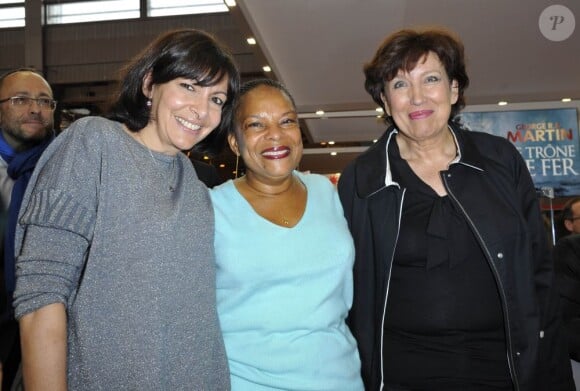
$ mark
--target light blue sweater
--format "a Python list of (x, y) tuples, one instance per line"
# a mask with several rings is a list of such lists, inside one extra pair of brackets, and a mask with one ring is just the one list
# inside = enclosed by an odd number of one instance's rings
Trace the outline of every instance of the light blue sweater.
[(364, 390), (360, 374), (360, 363), (355, 341), (344, 321), (352, 302), (352, 269), (354, 257), (354, 248), (336, 191), (329, 180), (319, 175), (296, 173), (306, 187), (308, 194), (306, 210), (300, 222), (293, 228), (285, 228), (274, 224), (258, 215), (236, 189), (233, 182), (229, 181), (210, 192), (215, 209), (218, 310), (231, 371), (232, 391), (287, 390), (311, 390), (315, 391)]

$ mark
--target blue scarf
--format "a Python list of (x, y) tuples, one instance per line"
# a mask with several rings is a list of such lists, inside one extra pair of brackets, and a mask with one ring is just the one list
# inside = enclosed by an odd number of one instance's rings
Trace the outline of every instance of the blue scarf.
[[(6, 160), (8, 164), (7, 173), (14, 180), (14, 184), (11, 195), (11, 200), (8, 209), (7, 223), (5, 233), (4, 270), (4, 274), (6, 289), (10, 303), (15, 287), (15, 233), (18, 215), (24, 194), (29, 181), (36, 164), (42, 153), (53, 139), (53, 137), (49, 137), (39, 144), (27, 150), (20, 152), (16, 152), (11, 159)], [(0, 152), (4, 158), (5, 147), (1, 145), (6, 143), (2, 136), (0, 140)]]
[(11, 160), (12, 160), (16, 153), (16, 152), (6, 141), (4, 137), (3, 133), (0, 128), (0, 155), (4, 161), (8, 164), (10, 164)]

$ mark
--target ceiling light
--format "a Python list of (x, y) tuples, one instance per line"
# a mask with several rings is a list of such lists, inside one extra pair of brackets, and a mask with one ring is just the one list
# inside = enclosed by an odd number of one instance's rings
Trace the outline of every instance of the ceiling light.
[(330, 155), (332, 156), (336, 156), (337, 154), (337, 152), (331, 152)]
[(70, 113), (81, 115), (88, 115), (91, 113), (89, 109), (85, 108), (74, 108), (70, 109), (66, 109), (62, 111), (67, 111)]
[(375, 143), (379, 140), (377, 139), (375, 139), (374, 138), (373, 143)]
[(382, 108), (380, 107), (378, 107), (374, 110), (381, 113), (383, 113), (384, 112)]
[(330, 145), (334, 145), (336, 143), (333, 141), (328, 141), (329, 146)]
[(570, 98), (562, 98), (561, 101), (564, 102), (571, 102), (572, 99)]
[(266, 65), (267, 66), (263, 66), (262, 68), (264, 72), (271, 72), (271, 67)]
[(326, 142), (322, 141), (324, 142), (320, 142), (321, 145), (326, 145)]
[(209, 158), (206, 154), (206, 156), (203, 156), (203, 160), (209, 160)]
[(500, 106), (504, 106), (508, 104), (508, 102), (506, 101), (499, 101), (498, 104)]
[(250, 45), (256, 45), (256, 41), (255, 38), (251, 37), (247, 38), (247, 43)]
[(321, 116), (325, 114), (326, 113), (322, 110), (318, 110), (314, 113), (317, 115)]
[(224, 163), (220, 163), (222, 164), (219, 164), (220, 169), (221, 168), (225, 168), (225, 164)]
[(224, 3), (229, 7), (235, 7), (236, 5), (236, 1), (234, 0), (224, 0)]

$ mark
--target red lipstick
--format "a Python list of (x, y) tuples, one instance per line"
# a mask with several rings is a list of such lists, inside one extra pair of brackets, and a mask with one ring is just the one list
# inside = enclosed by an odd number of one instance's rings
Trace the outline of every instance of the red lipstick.
[(261, 154), (264, 158), (269, 159), (274, 159), (272, 160), (280, 159), (284, 158), (290, 155), (290, 148), (289, 148), (285, 146), (277, 146), (279, 147), (274, 147), (263, 150)]

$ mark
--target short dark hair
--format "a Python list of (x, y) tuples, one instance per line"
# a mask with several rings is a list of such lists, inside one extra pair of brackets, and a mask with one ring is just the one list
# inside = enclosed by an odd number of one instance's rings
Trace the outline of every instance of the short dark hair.
[(151, 43), (122, 69), (122, 76), (117, 94), (111, 106), (107, 117), (125, 124), (132, 131), (139, 131), (146, 126), (150, 118), (150, 110), (147, 104), (147, 98), (142, 92), (144, 77), (151, 72), (151, 84), (161, 84), (169, 82), (177, 78), (185, 78), (193, 80), (200, 86), (212, 86), (220, 82), (224, 77), (228, 78), (227, 100), (222, 109), (222, 117), (219, 125), (203, 140), (193, 147), (196, 152), (212, 154), (219, 153), (225, 144), (226, 131), (224, 125), (228, 123), (229, 113), (235, 96), (238, 92), (240, 83), (240, 75), (230, 52), (210, 34), (196, 29), (181, 29), (164, 33)]
[(271, 87), (279, 90), (288, 97), (291, 103), (293, 108), (296, 109), (296, 105), (293, 97), (285, 85), (278, 81), (272, 79), (264, 78), (259, 78), (245, 82), (241, 87), (239, 93), (234, 100), (230, 126), (228, 126), (228, 133), (235, 134), (237, 118), (240, 106), (244, 96), (249, 92), (261, 86)]
[(574, 217), (573, 214), (572, 208), (574, 204), (580, 202), (580, 197), (574, 197), (566, 202), (562, 210), (561, 214), (561, 218), (562, 222), (566, 220), (570, 220)]
[(450, 119), (454, 118), (465, 105), (464, 91), (469, 86), (469, 78), (466, 72), (465, 66), (464, 47), (460, 40), (447, 31), (440, 29), (415, 30), (410, 29), (403, 29), (388, 36), (382, 43), (371, 60), (364, 65), (365, 83), (365, 88), (376, 103), (385, 109), (384, 104), (381, 99), (381, 94), (384, 93), (386, 83), (394, 78), (400, 70), (410, 72), (420, 60), (430, 52), (435, 53), (443, 65), (450, 81), (456, 80), (458, 84), (458, 98), (456, 103), (452, 105)]

